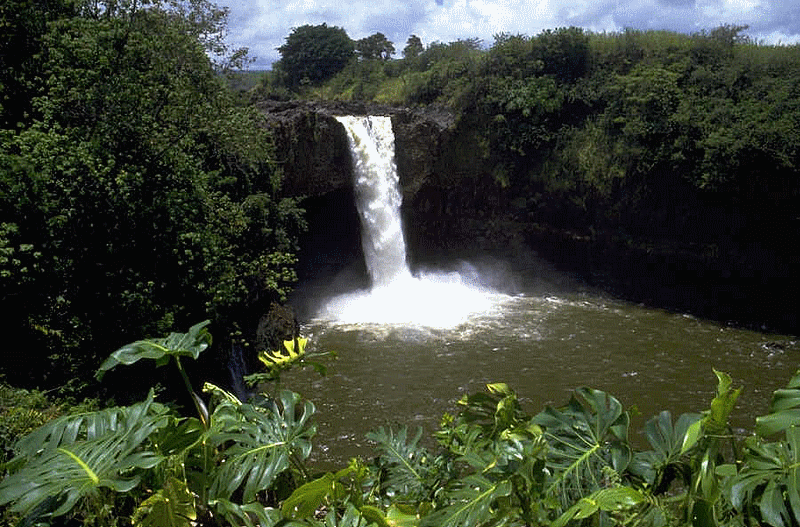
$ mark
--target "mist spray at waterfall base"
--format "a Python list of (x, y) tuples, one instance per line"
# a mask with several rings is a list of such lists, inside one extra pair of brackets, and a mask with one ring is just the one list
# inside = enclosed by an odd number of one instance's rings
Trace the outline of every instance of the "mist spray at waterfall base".
[(413, 327), (427, 327), (441, 329), (454, 328), (469, 321), (473, 317), (490, 315), (509, 297), (465, 283), (462, 277), (455, 273), (434, 274), (417, 277), (409, 275), (397, 278), (389, 284), (338, 296), (329, 301), (318, 314), (318, 318), (342, 324), (393, 325), (407, 325)]
[(335, 323), (351, 325), (400, 325), (444, 329), (457, 327), (474, 317), (490, 315), (509, 297), (481, 286), (477, 275), (457, 272), (412, 274), (408, 266), (400, 212), (402, 198), (394, 157), (394, 137), (389, 116), (354, 117), (349, 116), (336, 118), (346, 127), (354, 166), (356, 203), (361, 220), (362, 244), (371, 285), (369, 290), (352, 292), (330, 299), (318, 310), (316, 318)]

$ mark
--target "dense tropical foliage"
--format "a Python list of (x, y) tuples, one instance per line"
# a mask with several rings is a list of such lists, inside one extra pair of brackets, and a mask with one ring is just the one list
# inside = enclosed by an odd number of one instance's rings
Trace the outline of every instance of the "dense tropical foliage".
[[(310, 89), (305, 96), (344, 99), (353, 98), (403, 104), (444, 104), (459, 113), (465, 125), (478, 130), (485, 164), (500, 184), (523, 190), (528, 199), (545, 199), (541, 191), (576, 202), (577, 208), (609, 219), (640, 214), (641, 198), (657, 193), (668, 183), (723, 197), (742, 207), (774, 206), (780, 209), (790, 208), (798, 195), (797, 178), (800, 52), (797, 46), (765, 46), (747, 40), (744, 27), (725, 26), (690, 36), (666, 32), (628, 30), (612, 34), (592, 34), (575, 27), (545, 31), (535, 36), (500, 34), (488, 49), (473, 40), (429, 44), (423, 51), (417, 37), (404, 59), (392, 61), (367, 78), (348, 68), (324, 88)], [(650, 219), (642, 230), (653, 228), (657, 222)]]
[(613, 206), (621, 195), (642, 192), (642, 185), (673, 174), (693, 187), (731, 197), (779, 200), (777, 204), (784, 208), (797, 196), (796, 176), (798, 109), (797, 79), (800, 74), (800, 51), (797, 46), (765, 46), (750, 41), (744, 34), (746, 27), (724, 26), (689, 36), (662, 31), (593, 34), (574, 27), (545, 31), (535, 36), (499, 34), (487, 49), (477, 40), (461, 40), (446, 44), (435, 42), (424, 48), (418, 37), (411, 35), (404, 58), (386, 63), (371, 78), (358, 77), (359, 69), (347, 69), (325, 87), (307, 87), (302, 96), (409, 104), (443, 104), (458, 112), (470, 125), (477, 125), (485, 142), (486, 166), (495, 167), (496, 178), (503, 184), (529, 187), (539, 182), (551, 191), (569, 192), (579, 198)]
[(92, 382), (89, 373), (100, 351), (145, 334), (156, 334), (200, 318), (213, 317), (223, 339), (234, 339), (254, 327), (271, 302), (284, 297), (293, 279), (294, 249), (302, 219), (294, 202), (280, 195), (281, 174), (272, 160), (272, 148), (257, 111), (237, 104), (225, 84), (225, 74), (243, 64), (245, 50), (228, 50), (223, 41), (226, 12), (202, 0), (187, 2), (64, 2), (19, 1), (2, 7), (3, 46), (2, 100), (0, 138), (0, 310), (13, 342), (6, 350), (1, 371), (16, 383), (79, 392)]
[[(638, 447), (632, 437), (629, 414), (613, 395), (586, 387), (576, 390), (567, 405), (528, 414), (513, 391), (505, 384), (489, 384), (488, 391), (462, 397), (458, 414), (444, 416), (433, 447), (421, 444), (421, 431), (411, 435), (406, 428), (377, 430), (369, 435), (378, 451), (371, 463), (355, 459), (342, 469), (315, 476), (305, 464), (312, 449), (314, 405), (289, 390), (258, 393), (245, 402), (216, 386), (206, 383), (201, 398), (185, 375), (187, 390), (197, 402), (195, 415), (181, 414), (157, 401), (152, 391), (141, 403), (68, 415), (52, 420), (16, 441), (0, 489), (0, 506), (5, 506), (5, 520), (20, 519), (23, 525), (178, 525), (439, 526), (548, 525), (631, 525), (660, 526), (769, 525), (777, 527), (800, 525), (800, 369), (785, 388), (776, 392), (768, 413), (756, 420), (754, 433), (743, 441), (734, 435), (727, 420), (740, 393), (726, 373), (716, 372), (717, 391), (707, 410), (674, 418), (666, 411), (647, 421), (643, 432), (649, 446)], [(196, 359), (212, 344), (206, 321), (183, 333), (131, 343), (114, 352), (101, 366), (97, 375), (144, 360), (172, 364), (183, 374), (181, 359)], [(265, 365), (283, 369), (306, 359), (305, 344), (287, 342), (286, 353), (264, 353)]]

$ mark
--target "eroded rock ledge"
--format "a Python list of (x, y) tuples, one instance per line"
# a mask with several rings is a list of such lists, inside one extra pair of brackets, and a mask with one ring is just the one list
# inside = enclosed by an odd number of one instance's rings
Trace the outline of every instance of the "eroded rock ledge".
[(435, 175), (437, 162), (445, 150), (455, 124), (456, 117), (445, 109), (433, 107), (419, 108), (393, 107), (364, 103), (296, 101), (281, 102), (263, 101), (257, 105), (264, 114), (267, 125), (275, 136), (277, 158), (284, 170), (284, 190), (292, 196), (320, 196), (352, 185), (352, 172), (350, 155), (345, 129), (334, 117), (341, 115), (389, 115), (392, 119), (396, 145), (396, 159), (401, 186), (406, 200), (412, 199), (428, 179)]

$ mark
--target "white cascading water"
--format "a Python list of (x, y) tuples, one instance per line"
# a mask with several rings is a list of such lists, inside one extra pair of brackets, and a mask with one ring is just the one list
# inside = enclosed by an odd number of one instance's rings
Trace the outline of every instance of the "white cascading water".
[(394, 157), (394, 136), (389, 117), (378, 116), (360, 117), (337, 117), (347, 130), (354, 165), (357, 206), (361, 218), (362, 244), (371, 284), (370, 291), (360, 291), (340, 296), (329, 301), (318, 313), (318, 317), (335, 323), (352, 324), (407, 325), (416, 327), (453, 328), (467, 321), (470, 317), (489, 312), (507, 296), (486, 291), (477, 284), (477, 277), (453, 273), (436, 273), (413, 276), (409, 269), (400, 212), (402, 198)]
[(385, 287), (397, 280), (402, 280), (410, 276), (400, 213), (402, 199), (394, 156), (394, 138), (390, 117), (348, 117), (337, 118), (346, 128), (354, 166), (356, 203), (361, 220), (362, 234), (362, 246), (368, 271), (373, 289)]

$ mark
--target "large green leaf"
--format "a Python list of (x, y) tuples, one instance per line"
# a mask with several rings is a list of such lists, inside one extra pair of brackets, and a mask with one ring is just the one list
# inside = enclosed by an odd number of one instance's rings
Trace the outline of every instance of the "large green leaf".
[(696, 526), (717, 525), (726, 504), (720, 499), (723, 495), (723, 486), (728, 478), (728, 465), (722, 464), (724, 460), (723, 441), (732, 440), (733, 434), (728, 421), (742, 388), (733, 389), (731, 377), (723, 372), (713, 370), (718, 380), (716, 396), (712, 399), (709, 409), (703, 412), (703, 418), (688, 426), (680, 453), (690, 455), (691, 481), (684, 499), (687, 520)]
[(486, 385), (489, 393), (480, 392), (463, 396), (458, 404), (463, 407), (459, 415), (459, 422), (478, 425), (483, 429), (486, 439), (495, 439), (504, 431), (518, 426), (527, 420), (520, 407), (516, 393), (503, 383), (491, 383)]
[(545, 428), (545, 434), (550, 448), (547, 457), (547, 465), (553, 477), (548, 492), (557, 493), (564, 505), (590, 494), (599, 488), (606, 470), (611, 470), (619, 474), (627, 468), (632, 458), (632, 451), (628, 441), (629, 416), (617, 399), (604, 392), (587, 388), (579, 388), (574, 394), (567, 406), (559, 409), (549, 407), (535, 417), (533, 422)]
[[(363, 485), (369, 471), (365, 466), (356, 460), (352, 460), (349, 466), (335, 473), (328, 473), (297, 488), (282, 504), (281, 511), (284, 517), (291, 519), (305, 519), (313, 517), (322, 507), (329, 508), (341, 507), (344, 502), (360, 504), (362, 500)], [(358, 508), (365, 517), (377, 518), (379, 523), (385, 523), (385, 517), (381, 511), (365, 505), (359, 505)]]
[[(756, 436), (748, 438), (745, 444), (742, 468), (734, 478), (730, 490), (731, 501), (735, 508), (747, 514), (756, 516), (764, 523), (778, 527), (786, 525), (800, 525), (800, 369), (785, 387), (775, 391), (770, 407), (770, 414), (756, 418)], [(785, 441), (767, 442), (762, 438), (779, 433), (785, 432)]]
[(281, 511), (284, 516), (288, 518), (307, 518), (313, 516), (315, 512), (325, 501), (330, 499), (337, 500), (341, 498), (344, 491), (343, 485), (339, 482), (336, 474), (332, 473), (326, 473), (326, 474), (295, 489), (291, 496), (284, 501), (281, 507)]
[(416, 434), (412, 438), (408, 434), (407, 427), (403, 426), (397, 432), (381, 427), (377, 430), (367, 434), (367, 439), (375, 442), (380, 455), (377, 461), (381, 476), (380, 486), (383, 493), (392, 498), (403, 497), (424, 497), (426, 489), (426, 477), (430, 468), (430, 457), (426, 449), (418, 444), (422, 434), (422, 428), (418, 429)]
[(617, 512), (630, 509), (637, 506), (645, 501), (645, 496), (639, 491), (630, 487), (622, 486), (598, 489), (589, 496), (583, 498), (560, 516), (556, 521), (552, 523), (550, 527), (565, 527), (570, 521), (588, 518), (600, 511)]
[(172, 333), (164, 338), (140, 340), (126, 345), (113, 352), (100, 367), (95, 375), (99, 381), (105, 373), (119, 365), (131, 365), (143, 359), (155, 360), (158, 365), (163, 365), (172, 357), (178, 357), (185, 356), (197, 359), (202, 351), (209, 347), (211, 343), (211, 336), (206, 327), (211, 321), (205, 321), (191, 327), (187, 333)]
[(311, 438), (315, 432), (315, 427), (310, 420), (315, 410), (313, 404), (307, 401), (302, 402), (299, 395), (287, 390), (281, 390), (278, 400), (273, 400), (267, 408), (248, 404), (237, 405), (229, 401), (222, 401), (212, 414), (209, 435), (209, 443), (220, 450), (216, 468), (211, 476), (210, 497), (217, 499), (230, 500), (234, 492), (242, 488), (244, 503), (253, 501), (257, 492), (267, 489), (278, 475), (295, 463), (306, 459), (311, 451)]
[(775, 391), (773, 397), (770, 407), (770, 413), (767, 415), (756, 418), (756, 432), (763, 437), (769, 436), (785, 430), (792, 426), (800, 426), (800, 370), (798, 370), (793, 378), (791, 379), (786, 388)]
[(704, 428), (713, 433), (717, 433), (727, 431), (729, 427), (729, 417), (741, 392), (741, 388), (736, 389), (732, 389), (732, 378), (726, 373), (714, 370), (714, 372), (718, 379), (717, 395), (712, 401), (705, 420), (704, 421)]
[(748, 438), (745, 448), (744, 463), (731, 488), (731, 501), (736, 509), (752, 514), (757, 507), (762, 521), (776, 527), (787, 525), (800, 525), (800, 426), (792, 426), (786, 430), (786, 441), (765, 443), (757, 437)]
[(702, 438), (709, 438), (714, 444), (718, 443), (719, 437), (729, 432), (729, 417), (741, 392), (741, 388), (731, 389), (732, 381), (729, 375), (723, 372), (713, 370), (718, 379), (717, 392), (708, 410), (704, 411), (702, 419), (691, 424), (684, 436), (684, 441), (680, 452), (685, 453), (695, 447)]
[(702, 419), (702, 414), (682, 414), (673, 425), (671, 413), (667, 411), (663, 411), (646, 422), (644, 432), (652, 450), (636, 453), (629, 467), (630, 472), (640, 477), (654, 488), (653, 492), (657, 494), (667, 491), (671, 483), (677, 476), (682, 475), (687, 477), (690, 470), (687, 463), (682, 463), (682, 449), (686, 436), (692, 425)]
[(523, 523), (533, 524), (542, 519), (537, 501), (541, 496), (546, 473), (544, 463), (547, 446), (542, 430), (521, 409), (515, 393), (506, 384), (487, 384), (488, 392), (466, 395), (458, 402), (462, 409), (456, 417), (445, 416), (437, 438), (446, 451), (429, 462), (424, 457), (418, 460), (397, 446), (391, 453), (398, 460), (396, 467), (414, 460), (420, 464), (414, 469), (428, 489), (426, 497), (435, 503), (437, 510), (430, 516), (423, 515), (421, 522), (426, 525), (493, 525)]
[(103, 486), (117, 492), (128, 492), (139, 484), (139, 469), (151, 469), (164, 459), (150, 447), (148, 440), (157, 430), (168, 423), (161, 406), (153, 404), (152, 390), (147, 400), (127, 408), (120, 408), (98, 412), (96, 416), (85, 414), (75, 417), (66, 417), (45, 425), (21, 441), (21, 454), (11, 466), (13, 472), (0, 483), (0, 505), (12, 504), (11, 510), (24, 515), (58, 516), (70, 511), (81, 498), (93, 495)]
[(505, 480), (494, 482), (479, 474), (473, 474), (457, 482), (457, 488), (450, 495), (450, 502), (448, 506), (423, 518), (421, 522), (422, 526), (451, 527), (484, 525), (493, 520), (501, 521), (504, 515), (499, 514), (497, 500), (502, 497), (508, 496), (512, 491), (511, 481)]
[(196, 514), (193, 495), (187, 488), (185, 482), (174, 478), (168, 478), (163, 487), (139, 505), (133, 516), (132, 522), (135, 527), (191, 527), (195, 526)]
[[(336, 509), (331, 509), (325, 517), (323, 523), (318, 523), (307, 520), (312, 525), (318, 525), (321, 527), (368, 527), (373, 524), (377, 527), (386, 527), (385, 522), (377, 523), (373, 522), (370, 518), (375, 516), (372, 513), (369, 518), (351, 502), (347, 502), (342, 513)], [(296, 527), (291, 523), (287, 523), (286, 527)], [(304, 527), (309, 524), (298, 524)]]
[[(217, 514), (227, 522), (230, 526), (257, 527), (272, 527), (282, 521), (282, 517), (280, 513), (277, 509), (265, 507), (258, 502), (254, 502), (242, 505), (223, 499), (211, 500), (210, 504)], [(287, 527), (291, 527), (290, 523), (282, 523)]]
[(420, 524), (416, 509), (413, 507), (405, 506), (402, 504), (392, 504), (389, 508), (386, 514), (386, 519), (391, 527), (415, 527)]
[(154, 395), (152, 391), (144, 402), (125, 407), (115, 407), (98, 411), (66, 415), (49, 422), (20, 439), (14, 447), (19, 457), (12, 461), (12, 466), (58, 448), (63, 445), (69, 445), (78, 441), (90, 441), (113, 434), (127, 432), (147, 419), (161, 417), (157, 422), (159, 428), (168, 424), (167, 407), (153, 401)]

